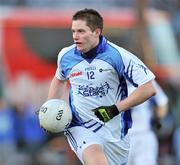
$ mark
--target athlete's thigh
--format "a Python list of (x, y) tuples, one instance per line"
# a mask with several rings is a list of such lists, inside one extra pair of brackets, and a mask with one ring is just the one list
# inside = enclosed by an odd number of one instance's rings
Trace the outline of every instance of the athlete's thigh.
[(103, 150), (101, 145), (97, 144), (93, 144), (89, 146), (83, 151), (83, 162), (87, 165), (111, 165), (108, 162), (108, 160)]
[(122, 141), (123, 141), (122, 139), (116, 142), (109, 142), (105, 143), (104, 148), (105, 153), (108, 159), (109, 164), (112, 165), (126, 165), (128, 160), (129, 148), (129, 142), (127, 142), (127, 146), (122, 145)]
[(69, 128), (69, 129), (65, 131), (65, 135), (67, 138), (71, 148), (76, 154), (79, 159), (80, 159), (82, 163), (84, 163), (83, 158), (83, 154), (84, 150), (90, 146), (94, 145), (95, 144), (99, 145), (103, 150), (103, 143), (101, 138), (95, 133), (90, 130), (87, 129), (83, 127), (77, 126), (75, 127)]

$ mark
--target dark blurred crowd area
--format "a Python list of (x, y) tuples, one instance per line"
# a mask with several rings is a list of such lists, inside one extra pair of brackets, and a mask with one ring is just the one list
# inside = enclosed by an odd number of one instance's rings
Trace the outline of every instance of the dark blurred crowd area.
[[(38, 117), (34, 113), (39, 109), (36, 106), (27, 104), (15, 103), (9, 103), (3, 96), (1, 87), (0, 110), (0, 165), (80, 165), (80, 163), (70, 148), (63, 134), (49, 134), (39, 127)], [(180, 87), (174, 87), (173, 85), (164, 83), (165, 90), (170, 97), (170, 111), (166, 118), (162, 122), (162, 128), (159, 130), (155, 130), (159, 140), (159, 165), (180, 165), (180, 100)], [(137, 0), (87, 0), (49, 0), (0, 0), (0, 6), (10, 7), (49, 8), (61, 8), (65, 9), (77, 6), (80, 7), (86, 7), (86, 4), (91, 4), (91, 6), (98, 6), (103, 9), (134, 6)], [(171, 22), (178, 47), (180, 49), (180, 0), (148, 0), (148, 6), (166, 11), (171, 15)], [(180, 50), (179, 55), (180, 57)]]
[(20, 104), (12, 105), (7, 103), (4, 99), (0, 99), (0, 165), (78, 165), (78, 161), (70, 149), (64, 136), (62, 133), (56, 134), (52, 134), (48, 133), (41, 129), (39, 125), (38, 118), (35, 114), (37, 109), (31, 105), (24, 105)]

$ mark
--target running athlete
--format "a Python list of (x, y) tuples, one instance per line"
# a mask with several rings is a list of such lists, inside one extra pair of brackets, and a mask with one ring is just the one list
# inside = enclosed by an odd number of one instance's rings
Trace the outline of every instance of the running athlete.
[[(156, 135), (153, 130), (151, 120), (152, 122), (152, 118), (156, 118), (161, 119), (165, 117), (167, 113), (168, 109), (168, 98), (167, 96), (162, 89), (157, 83), (158, 82), (154, 81), (154, 85), (157, 94), (149, 99), (143, 103), (139, 105), (134, 107), (131, 111), (133, 124), (131, 130), (130, 128), (129, 133), (131, 138), (130, 143), (130, 150), (128, 160), (128, 165), (157, 165), (158, 159), (158, 141)], [(128, 91), (130, 94), (131, 92), (136, 89), (131, 85), (129, 83), (128, 87)]]
[[(83, 9), (75, 13), (72, 18), (72, 33), (74, 44), (61, 50), (58, 56), (57, 66), (57, 70), (50, 86), (48, 97), (48, 99), (57, 98), (66, 81), (68, 80), (70, 84), (70, 104), (73, 115), (73, 119), (71, 125), (65, 130), (65, 134), (73, 151), (74, 151), (83, 164), (90, 165), (125, 165), (127, 162), (129, 147), (128, 129), (131, 127), (132, 123), (131, 119), (130, 108), (143, 102), (155, 94), (156, 92), (153, 86), (152, 81), (155, 77), (153, 73), (135, 56), (131, 53), (107, 40), (102, 34), (103, 26), (103, 18), (96, 10), (90, 9)], [(129, 97), (128, 93), (126, 80), (127, 80), (137, 88)]]

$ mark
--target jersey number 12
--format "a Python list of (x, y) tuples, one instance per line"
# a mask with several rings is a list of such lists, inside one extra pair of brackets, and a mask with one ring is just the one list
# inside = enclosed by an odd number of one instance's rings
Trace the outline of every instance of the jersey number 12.
[(95, 79), (94, 74), (94, 72), (92, 71), (88, 72), (87, 71), (87, 75), (88, 79)]

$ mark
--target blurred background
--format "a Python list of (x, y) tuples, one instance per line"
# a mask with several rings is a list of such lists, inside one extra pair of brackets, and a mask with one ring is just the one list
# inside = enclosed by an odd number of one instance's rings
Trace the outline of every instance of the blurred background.
[(71, 35), (71, 18), (73, 13), (77, 10), (85, 8), (93, 8), (98, 10), (104, 17), (104, 34), (108, 39), (134, 53), (154, 72), (160, 85), (162, 86), (169, 98), (169, 110), (168, 114), (164, 120), (162, 128), (156, 132), (159, 142), (159, 165), (180, 165), (180, 63), (180, 0), (42, 0), (0, 0), (0, 146), (0, 165), (80, 165), (80, 163), (70, 149), (65, 138), (62, 134), (49, 135), (39, 128), (39, 124), (35, 112), (46, 99), (50, 81), (56, 69), (56, 63), (58, 52), (64, 47), (73, 43)]

